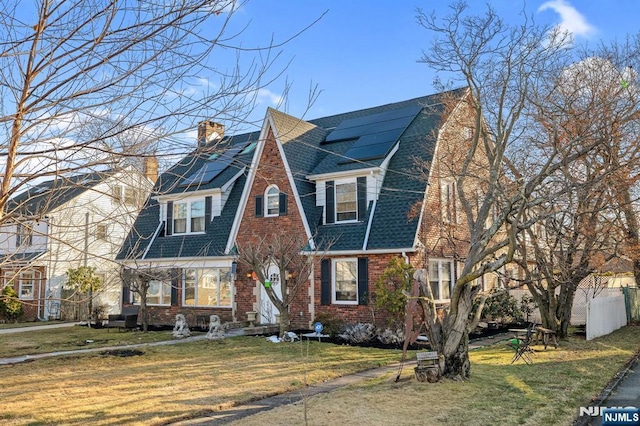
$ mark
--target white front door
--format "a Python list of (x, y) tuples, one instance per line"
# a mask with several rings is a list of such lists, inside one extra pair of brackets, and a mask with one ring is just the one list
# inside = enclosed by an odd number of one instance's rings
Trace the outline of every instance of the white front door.
[[(264, 283), (260, 283), (261, 290), (259, 320), (260, 324), (276, 324), (276, 319), (275, 315), (280, 313), (270, 300), (265, 289)], [(280, 300), (282, 296), (279, 272), (276, 265), (270, 265), (268, 272), (268, 278), (271, 287), (275, 292)]]

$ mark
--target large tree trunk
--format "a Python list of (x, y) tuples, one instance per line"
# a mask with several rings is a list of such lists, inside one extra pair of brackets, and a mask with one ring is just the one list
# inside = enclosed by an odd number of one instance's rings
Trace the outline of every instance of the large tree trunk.
[(443, 376), (457, 380), (462, 379), (468, 379), (470, 376), (469, 345), (469, 338), (468, 333), (464, 332), (457, 347), (453, 353), (444, 354), (444, 361)]

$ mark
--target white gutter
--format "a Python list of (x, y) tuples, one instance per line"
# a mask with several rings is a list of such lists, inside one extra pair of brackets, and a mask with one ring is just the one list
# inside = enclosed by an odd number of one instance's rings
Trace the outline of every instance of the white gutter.
[(153, 235), (142, 256), (141, 259), (145, 259), (147, 254), (155, 240), (163, 224), (163, 223), (161, 220), (156, 230)]

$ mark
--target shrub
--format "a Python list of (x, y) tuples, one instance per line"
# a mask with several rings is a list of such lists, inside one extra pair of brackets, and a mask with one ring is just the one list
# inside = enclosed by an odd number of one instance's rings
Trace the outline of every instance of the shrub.
[(406, 297), (402, 291), (410, 292), (414, 270), (412, 266), (405, 263), (402, 258), (397, 257), (392, 259), (374, 285), (374, 303), (377, 308), (384, 309), (389, 315), (388, 322), (394, 326), (403, 323), (405, 313)]
[(343, 320), (337, 316), (329, 313), (320, 313), (315, 317), (314, 322), (320, 322), (323, 326), (323, 333), (329, 335), (333, 337), (337, 336), (342, 330), (345, 324)]
[(509, 291), (502, 289), (492, 289), (489, 296), (486, 301), (482, 317), (485, 318), (489, 318), (495, 321), (506, 323), (509, 322), (519, 322), (524, 319), (522, 311), (516, 299), (507, 292)]
[(12, 321), (17, 322), (19, 318), (23, 315), (23, 308), (22, 304), (18, 298), (18, 295), (15, 290), (11, 286), (7, 285), (2, 291), (0, 299), (0, 317), (1, 317), (8, 321)]

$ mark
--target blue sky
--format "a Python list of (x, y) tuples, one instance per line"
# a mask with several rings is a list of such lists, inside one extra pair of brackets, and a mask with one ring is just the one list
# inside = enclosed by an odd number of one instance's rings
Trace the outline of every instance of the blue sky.
[[(249, 25), (241, 37), (245, 46), (264, 45), (272, 36), (277, 43), (291, 37), (325, 13), (321, 20), (299, 36), (285, 45), (275, 70), (291, 62), (284, 75), (292, 85), (286, 105), (280, 108), (293, 115), (309, 119), (407, 99), (433, 93), (434, 73), (425, 65), (418, 62), (423, 50), (429, 46), (430, 34), (416, 23), (416, 8), (442, 16), (449, 12), (448, 1), (369, 1), (359, 0), (339, 1), (253, 0), (243, 5), (234, 18), (237, 28)], [(524, 8), (541, 24), (559, 25), (573, 33), (576, 43), (596, 44), (601, 40), (619, 39), (639, 31), (640, 2), (632, 0), (584, 1), (528, 1)], [(262, 121), (267, 106), (275, 106), (283, 91), (284, 78), (261, 91), (260, 104), (252, 116), (253, 120)], [(492, 7), (506, 20), (516, 19), (523, 6), (519, 1), (500, 0), (491, 2)], [(322, 92), (310, 110), (306, 111), (309, 87), (313, 82)], [(483, 12), (486, 2), (470, 1), (472, 11)]]

